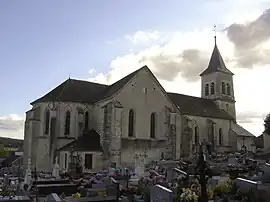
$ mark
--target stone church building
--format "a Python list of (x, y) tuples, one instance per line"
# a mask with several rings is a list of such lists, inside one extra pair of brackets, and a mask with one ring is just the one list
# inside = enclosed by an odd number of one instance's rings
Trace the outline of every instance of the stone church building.
[(81, 80), (68, 79), (47, 94), (31, 103), (32, 109), (26, 113), (24, 145), (25, 167), (31, 158), (31, 168), (36, 167), (38, 171), (51, 171), (56, 158), (62, 170), (67, 170), (73, 158), (79, 158), (84, 171), (97, 170), (110, 164), (126, 166), (132, 166), (138, 161), (149, 162), (153, 160), (158, 160), (163, 156), (170, 159), (177, 159), (194, 155), (200, 143), (205, 144), (209, 152), (214, 151), (219, 152), (240, 150), (244, 144), (251, 152), (254, 148), (253, 135), (237, 124), (233, 80), (233, 73), (225, 65), (217, 46), (215, 45), (207, 68), (201, 74), (201, 97), (195, 97), (181, 94), (166, 92), (149, 68), (145, 66), (130, 74), (110, 86)]

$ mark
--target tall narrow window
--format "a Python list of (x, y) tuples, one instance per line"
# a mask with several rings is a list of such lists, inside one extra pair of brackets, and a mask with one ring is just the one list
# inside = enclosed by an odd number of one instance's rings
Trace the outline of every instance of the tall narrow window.
[(209, 84), (206, 84), (205, 87), (205, 96), (208, 96), (209, 94)]
[(134, 135), (134, 110), (132, 109), (129, 110), (129, 114), (128, 129), (128, 135), (129, 137), (133, 137)]
[(229, 104), (226, 104), (225, 107), (226, 107), (226, 111), (229, 111)]
[(212, 96), (213, 95), (215, 94), (215, 85), (213, 81), (211, 84), (210, 91)]
[(226, 87), (224, 82), (222, 82), (222, 94), (226, 94)]
[(156, 136), (156, 113), (151, 113), (151, 117), (150, 120), (151, 118), (150, 123), (150, 138), (155, 138)]
[(71, 122), (70, 117), (71, 119), (70, 111), (68, 111), (66, 112), (65, 123), (65, 130), (64, 134), (66, 135), (70, 134), (70, 120)]
[(50, 111), (48, 110), (46, 110), (45, 115), (45, 134), (48, 135), (49, 134), (50, 124)]
[(85, 168), (88, 169), (92, 169), (93, 167), (93, 155), (91, 154), (85, 154)]
[(231, 95), (231, 87), (229, 83), (227, 83), (227, 94), (230, 95)]
[(195, 145), (199, 145), (199, 133), (197, 125), (194, 129), (194, 137)]
[(84, 128), (87, 129), (88, 129), (89, 125), (89, 115), (88, 110), (86, 113), (85, 111), (84, 120), (85, 124), (84, 122)]
[(64, 169), (67, 169), (67, 161), (68, 157), (66, 152), (64, 155)]
[(223, 135), (222, 128), (220, 128), (219, 131), (219, 145), (223, 145)]

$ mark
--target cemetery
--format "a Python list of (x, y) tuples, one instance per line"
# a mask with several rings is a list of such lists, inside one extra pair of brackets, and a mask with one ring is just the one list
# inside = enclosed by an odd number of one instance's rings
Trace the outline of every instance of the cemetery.
[(159, 202), (163, 201), (170, 202), (181, 201), (185, 202), (208, 201), (268, 201), (270, 189), (270, 164), (251, 159), (247, 155), (238, 153), (227, 155), (222, 155), (210, 156), (205, 153), (201, 145), (199, 153), (194, 158), (177, 160), (171, 160), (162, 158), (148, 165), (143, 165), (139, 164), (134, 168), (107, 168), (94, 173), (79, 173), (80, 169), (76, 169), (78, 173), (60, 173), (56, 160), (52, 173), (45, 173), (27, 170), (23, 170), (21, 166), (13, 167), (7, 167), (1, 168), (0, 173), (1, 186), (0, 191), (0, 200), (5, 201), (19, 201), (23, 202), (34, 201), (41, 201), (56, 202), (60, 201), (73, 202), (103, 201), (142, 202), (148, 202), (152, 201)]

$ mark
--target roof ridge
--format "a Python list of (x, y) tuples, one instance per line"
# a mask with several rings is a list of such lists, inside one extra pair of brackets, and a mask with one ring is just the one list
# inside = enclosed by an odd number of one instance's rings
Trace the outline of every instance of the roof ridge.
[(168, 92), (166, 93), (171, 94), (173, 94), (185, 96), (199, 99), (212, 101), (213, 103), (213, 101), (209, 99), (196, 96), (189, 95), (180, 93)]

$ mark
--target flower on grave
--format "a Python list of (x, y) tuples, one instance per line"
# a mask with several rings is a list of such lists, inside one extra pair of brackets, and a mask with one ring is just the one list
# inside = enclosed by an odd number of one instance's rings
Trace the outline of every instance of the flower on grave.
[(183, 188), (182, 191), (182, 195), (181, 193), (180, 198), (182, 201), (189, 202), (196, 202), (198, 201), (198, 197), (195, 192), (194, 193), (191, 189), (187, 188)]
[(80, 199), (81, 195), (81, 194), (77, 192), (78, 193), (73, 194), (72, 197), (76, 199)]

